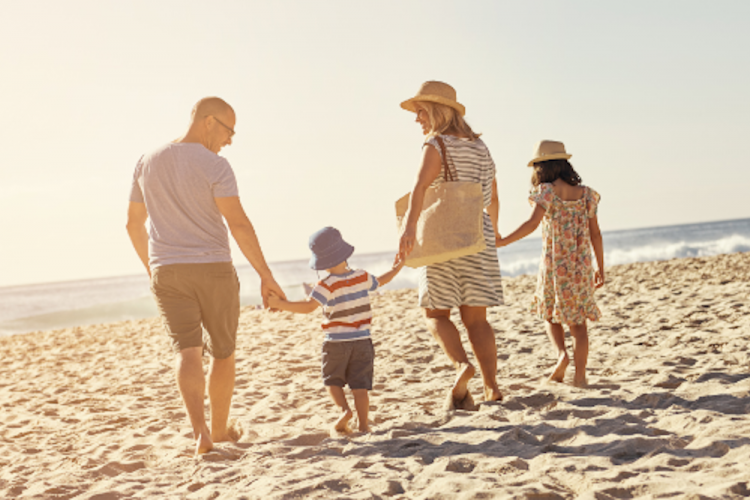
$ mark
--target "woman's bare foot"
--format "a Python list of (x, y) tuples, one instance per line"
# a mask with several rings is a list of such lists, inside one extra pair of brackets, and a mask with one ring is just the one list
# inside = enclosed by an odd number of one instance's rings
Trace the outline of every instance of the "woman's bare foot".
[(588, 383), (586, 378), (585, 375), (582, 377), (575, 376), (573, 384), (576, 387), (584, 388), (588, 386)]
[(331, 433), (332, 435), (341, 434), (347, 434), (351, 433), (348, 424), (352, 418), (353, 414), (351, 410), (347, 408), (341, 415), (335, 423), (332, 429)]
[(360, 424), (358, 427), (359, 432), (364, 433), (368, 433), (370, 432), (370, 428), (368, 424), (368, 423), (365, 422), (363, 426), (360, 422)]
[(486, 402), (495, 401), (502, 401), (503, 397), (502, 393), (500, 392), (499, 388), (495, 387), (484, 387), (484, 397)]
[(195, 456), (207, 453), (213, 449), (213, 443), (210, 437), (206, 434), (201, 434), (196, 441)]
[(475, 369), (474, 366), (467, 362), (468, 363), (459, 363), (457, 370), (457, 375), (452, 390), (452, 395), (455, 400), (463, 400), (468, 392), (468, 383), (475, 373)]
[(550, 376), (548, 380), (554, 382), (563, 382), (566, 370), (570, 362), (567, 352), (563, 351), (560, 355), (557, 363), (553, 372)]

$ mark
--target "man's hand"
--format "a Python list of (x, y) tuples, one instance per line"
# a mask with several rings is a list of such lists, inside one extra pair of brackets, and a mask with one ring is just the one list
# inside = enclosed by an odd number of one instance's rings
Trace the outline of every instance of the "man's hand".
[(269, 307), (273, 310), (279, 310), (282, 302), (282, 299), (272, 290), (270, 290), (267, 301)]
[[(261, 279), (261, 294), (264, 308), (269, 308), (269, 299), (273, 293), (278, 298), (286, 300), (286, 295), (276, 281), (272, 278)], [(272, 310), (276, 310), (274, 307)]]

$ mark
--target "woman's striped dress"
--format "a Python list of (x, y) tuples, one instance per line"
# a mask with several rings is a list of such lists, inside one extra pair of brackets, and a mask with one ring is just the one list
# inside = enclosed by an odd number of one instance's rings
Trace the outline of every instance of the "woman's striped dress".
[[(503, 304), (503, 295), (500, 271), (495, 244), (494, 231), (489, 215), (485, 211), (484, 216), (484, 234), (487, 245), (484, 251), (477, 254), (461, 257), (445, 262), (419, 268), (419, 299), (421, 307), (432, 309), (449, 309), (463, 305), (474, 306), (493, 306)], [(492, 185), (495, 176), (495, 165), (485, 144), (479, 139), (472, 141), (448, 135), (443, 136), (450, 167), (457, 180), (481, 183), (485, 208), (491, 203)], [(426, 141), (443, 155), (435, 137)], [(444, 182), (442, 172), (434, 182), (433, 186)]]

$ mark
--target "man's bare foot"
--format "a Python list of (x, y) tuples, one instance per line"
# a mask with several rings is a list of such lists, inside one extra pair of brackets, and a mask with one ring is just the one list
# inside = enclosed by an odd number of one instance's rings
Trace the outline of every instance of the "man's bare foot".
[(217, 432), (214, 442), (237, 442), (243, 435), (244, 431), (240, 423), (235, 419), (230, 419), (227, 425), (224, 433), (219, 436)]
[(213, 443), (211, 439), (205, 434), (201, 434), (196, 441), (195, 456), (207, 453), (213, 449)]
[(468, 392), (468, 383), (475, 373), (475, 367), (469, 363), (460, 363), (457, 370), (457, 375), (452, 390), (452, 395), (455, 400), (463, 400)]
[(340, 434), (347, 434), (352, 433), (348, 425), (353, 416), (352, 410), (347, 408), (341, 415), (332, 428), (331, 435)]
[(484, 387), (484, 397), (486, 402), (493, 401), (502, 401), (503, 397), (502, 393), (500, 391), (497, 387)]
[(567, 352), (562, 352), (559, 357), (557, 363), (553, 372), (550, 376), (548, 380), (554, 382), (563, 382), (566, 370), (570, 362)]

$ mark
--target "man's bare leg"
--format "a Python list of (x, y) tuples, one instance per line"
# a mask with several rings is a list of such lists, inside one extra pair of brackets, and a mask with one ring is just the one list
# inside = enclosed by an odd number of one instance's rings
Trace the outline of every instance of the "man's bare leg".
[(464, 399), (468, 392), (468, 383), (475, 373), (475, 368), (469, 361), (462, 344), (459, 331), (450, 319), (450, 310), (440, 310), (424, 309), (425, 318), (428, 328), (456, 369), (456, 377), (452, 389), (452, 396), (455, 401), (460, 401)]
[(494, 330), (486, 318), (486, 307), (461, 306), (460, 310), (463, 323), (466, 326), (472, 349), (479, 365), (483, 381), (485, 401), (496, 401), (503, 399), (497, 383), (497, 350)]
[(352, 392), (354, 399), (354, 403), (358, 418), (358, 428), (360, 432), (370, 432), (368, 421), (369, 415), (369, 391), (366, 389), (353, 389)]
[(353, 415), (347, 401), (342, 387), (334, 386), (326, 386), (328, 392), (335, 405), (338, 407), (341, 413), (339, 417), (336, 421), (332, 430), (332, 434), (341, 433), (349, 433), (350, 431), (348, 424)]
[(589, 342), (586, 323), (579, 325), (569, 325), (570, 331), (573, 338), (573, 352), (575, 367), (574, 386), (583, 387), (587, 385), (586, 375), (586, 371), (589, 347)]
[(228, 430), (227, 425), (234, 388), (235, 382), (235, 355), (233, 352), (229, 357), (222, 359), (212, 359), (211, 366), (209, 371), (208, 390), (210, 402), (211, 428), (211, 435), (214, 442), (231, 441), (236, 441), (240, 436), (234, 435)]
[(193, 429), (196, 442), (195, 451), (196, 455), (208, 452), (214, 447), (210, 432), (206, 423), (204, 406), (205, 386), (205, 379), (202, 362), (202, 347), (192, 347), (181, 350), (175, 357), (175, 373), (178, 387), (180, 392)]
[(557, 354), (557, 363), (553, 372), (548, 379), (548, 380), (556, 382), (563, 382), (566, 370), (569, 364), (569, 359), (565, 345), (565, 337), (564, 330), (561, 324), (555, 323), (547, 322), (547, 334)]

